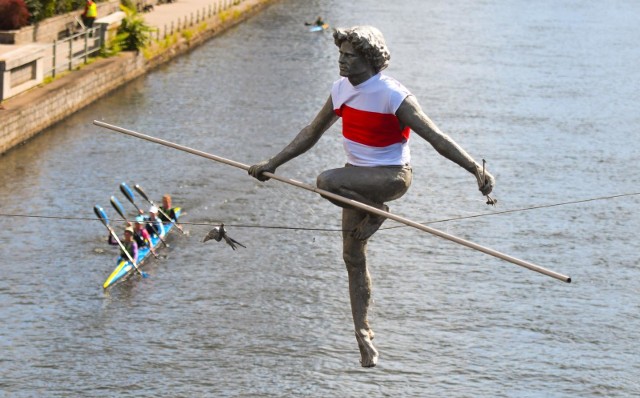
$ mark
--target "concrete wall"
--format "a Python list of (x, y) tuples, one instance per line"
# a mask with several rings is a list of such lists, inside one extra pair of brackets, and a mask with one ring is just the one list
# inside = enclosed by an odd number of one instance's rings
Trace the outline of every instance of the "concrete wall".
[(229, 18), (222, 22), (217, 15), (207, 21), (208, 28), (187, 42), (183, 37), (176, 45), (155, 54), (151, 59), (147, 59), (140, 53), (127, 52), (107, 59), (101, 59), (77, 71), (71, 72), (49, 84), (31, 90), (7, 101), (4, 110), (0, 110), (0, 154), (25, 141), (43, 130), (133, 79), (140, 76), (149, 70), (177, 56), (189, 51), (194, 47), (258, 12), (273, 0), (248, 0), (232, 8), (239, 11), (236, 18)]
[(88, 67), (76, 72), (70, 73), (63, 78), (55, 81), (38, 89), (40, 93), (38, 102), (4, 110), (0, 114), (0, 154), (66, 117), (128, 81), (139, 76), (145, 72), (145, 61), (143, 57), (132, 53), (124, 53), (119, 56), (97, 62)]

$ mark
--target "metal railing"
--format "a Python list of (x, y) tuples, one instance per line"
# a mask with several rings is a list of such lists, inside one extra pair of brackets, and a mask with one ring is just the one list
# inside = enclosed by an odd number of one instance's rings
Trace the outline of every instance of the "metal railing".
[(150, 38), (159, 41), (182, 31), (208, 19), (228, 9), (245, 1), (246, 0), (217, 0), (208, 6), (191, 13), (182, 17), (178, 17), (174, 24), (173, 20), (169, 25), (165, 24), (162, 28), (158, 27), (150, 34)]
[(54, 40), (51, 46), (50, 55), (44, 57), (44, 77), (55, 77), (56, 74), (66, 70), (71, 71), (75, 67), (82, 63), (87, 64), (89, 56), (96, 56), (101, 49), (103, 36), (99, 27), (93, 27), (95, 28), (85, 29), (66, 38), (59, 40)]
[[(70, 71), (82, 63), (87, 64), (89, 56), (94, 56), (99, 53), (103, 45), (102, 40), (105, 36), (99, 26), (88, 29), (84, 29), (61, 40), (54, 40), (51, 46), (50, 55), (44, 57), (44, 77), (54, 77), (62, 71)], [(158, 41), (187, 29), (245, 1), (246, 0), (218, 0), (213, 2), (208, 6), (177, 19), (169, 25), (164, 25), (164, 29), (157, 28), (150, 34), (150, 38)]]

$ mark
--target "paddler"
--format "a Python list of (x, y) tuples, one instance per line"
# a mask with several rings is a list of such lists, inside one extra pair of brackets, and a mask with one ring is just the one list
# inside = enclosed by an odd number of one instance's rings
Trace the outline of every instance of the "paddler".
[(326, 24), (321, 16), (318, 16), (316, 20), (313, 23), (305, 22), (306, 27), (307, 26), (317, 26), (322, 27)]
[[(358, 26), (348, 29), (334, 30), (334, 41), (339, 50), (339, 70), (341, 78), (334, 82), (329, 98), (314, 119), (278, 154), (249, 168), (249, 174), (262, 181), (269, 179), (262, 172), (274, 172), (278, 167), (311, 149), (331, 126), (342, 116), (343, 145), (348, 163), (343, 167), (322, 172), (317, 179), (317, 187), (388, 212), (386, 203), (404, 196), (411, 183), (412, 171), (410, 164), (409, 137), (410, 129), (426, 141), (440, 154), (472, 174), (482, 195), (487, 195), (493, 190), (495, 178), (448, 136), (442, 132), (424, 112), (411, 92), (397, 81), (380, 72), (388, 66), (390, 54), (380, 30), (369, 26)], [(378, 360), (378, 352), (372, 343), (374, 334), (367, 319), (371, 300), (371, 278), (367, 267), (366, 254), (368, 240), (380, 227), (385, 218), (338, 202), (332, 202), (342, 207), (343, 257), (348, 273), (352, 314), (363, 367), (374, 367)]]
[[(177, 219), (174, 208), (172, 206), (172, 200), (170, 194), (165, 194), (162, 198), (162, 206), (159, 208), (163, 211), (159, 213), (159, 217), (162, 221), (167, 222), (172, 221), (176, 223)], [(170, 219), (166, 218), (164, 214), (166, 214)]]
[(134, 233), (133, 237), (139, 250), (147, 246), (154, 256), (156, 255), (151, 238), (149, 233), (144, 226), (145, 221), (143, 216), (137, 216), (133, 228)]
[(158, 236), (163, 237), (165, 233), (164, 228), (162, 221), (158, 218), (158, 208), (154, 205), (149, 208), (149, 216), (147, 222), (146, 229), (150, 234), (154, 234)]
[[(133, 227), (129, 226), (125, 228), (123, 239), (122, 237), (121, 242), (122, 244), (136, 264), (138, 260), (138, 246), (136, 242), (133, 237), (134, 233)], [(128, 256), (120, 248), (121, 255), (117, 261), (118, 263), (123, 260), (125, 261), (129, 261)], [(113, 245), (119, 246), (118, 242), (114, 239), (112, 234), (109, 234), (108, 244)]]

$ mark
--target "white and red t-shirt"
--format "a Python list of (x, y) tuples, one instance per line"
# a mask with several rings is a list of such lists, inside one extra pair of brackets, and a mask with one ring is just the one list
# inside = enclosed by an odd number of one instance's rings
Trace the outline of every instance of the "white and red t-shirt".
[(408, 127), (402, 129), (401, 124), (395, 113), (406, 97), (411, 94), (404, 86), (391, 77), (379, 73), (357, 86), (352, 85), (345, 76), (334, 83), (331, 92), (334, 112), (343, 119), (343, 143), (349, 165), (369, 167), (410, 164), (410, 152), (408, 142), (410, 131)]

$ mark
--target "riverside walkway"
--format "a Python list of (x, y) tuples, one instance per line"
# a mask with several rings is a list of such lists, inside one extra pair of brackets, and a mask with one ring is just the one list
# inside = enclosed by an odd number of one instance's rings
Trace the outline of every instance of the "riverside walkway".
[(200, 21), (203, 17), (203, 12), (208, 12), (212, 9), (218, 10), (228, 4), (233, 3), (229, 0), (177, 0), (170, 3), (156, 5), (151, 11), (141, 14), (147, 24), (161, 32), (163, 32), (165, 28), (169, 29), (172, 23), (176, 26), (183, 21), (188, 21), (197, 17)]
[[(176, 38), (167, 45), (156, 45), (151, 53), (146, 55), (136, 52), (123, 52), (110, 58), (98, 58), (93, 62), (69, 72), (49, 83), (37, 86), (4, 101), (0, 105), (0, 155), (14, 146), (22, 143), (43, 130), (133, 79), (138, 77), (157, 66), (201, 44), (223, 31), (239, 23), (267, 6), (272, 0), (178, 0), (173, 3), (157, 5), (150, 11), (141, 14), (147, 25), (154, 29), (151, 39), (162, 40), (169, 34)], [(13, 46), (0, 46), (1, 52), (12, 51)], [(186, 29), (191, 30), (190, 34), (178, 35), (174, 34)]]

